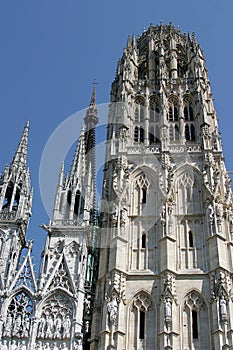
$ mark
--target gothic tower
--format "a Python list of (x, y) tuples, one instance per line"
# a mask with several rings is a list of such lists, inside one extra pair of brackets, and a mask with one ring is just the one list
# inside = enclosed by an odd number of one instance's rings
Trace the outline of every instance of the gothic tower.
[[(84, 119), (85, 125), (79, 138), (70, 173), (64, 177), (64, 162), (61, 167), (52, 217), (48, 226), (41, 225), (48, 232), (42, 255), (40, 272), (37, 280), (35, 276), (32, 254), (32, 241), (27, 242), (25, 237), (29, 217), (31, 213), (31, 202), (32, 194), (30, 186), (30, 174), (26, 167), (26, 162), (28, 135), (28, 123), (26, 126), (18, 148), (10, 167), (6, 167), (0, 181), (1, 190), (0, 213), (1, 255), (0, 278), (1, 287), (0, 348), (4, 350), (43, 350), (68, 350), (79, 349), (88, 350), (89, 346), (87, 340), (90, 335), (92, 305), (95, 287), (94, 283), (96, 264), (96, 250), (94, 240), (96, 233), (95, 194), (95, 127), (98, 121), (96, 103), (96, 92), (94, 87), (90, 105)], [(25, 256), (19, 258), (24, 247)]]
[(10, 165), (6, 165), (4, 172), (0, 177), (0, 270), (1, 286), (3, 289), (7, 289), (16, 271), (20, 255), (22, 250), (26, 244), (26, 234), (29, 218), (31, 216), (32, 196), (32, 191), (30, 183), (30, 170), (26, 167), (26, 163), (28, 144), (28, 140), (29, 122), (27, 122), (16, 152)]
[(129, 38), (122, 57), (118, 63), (115, 80), (112, 85), (108, 124), (102, 202), (101, 240), (98, 278), (92, 325), (91, 349), (146, 350), (163, 349), (188, 350), (233, 349), (232, 238), (233, 229), (232, 196), (229, 177), (225, 167), (217, 118), (213, 103), (204, 55), (194, 35), (183, 34), (171, 25), (152, 25), (137, 38)]

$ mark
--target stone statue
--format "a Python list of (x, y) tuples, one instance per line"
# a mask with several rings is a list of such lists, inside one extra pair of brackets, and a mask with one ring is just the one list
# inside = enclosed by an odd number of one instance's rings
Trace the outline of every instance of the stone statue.
[(45, 332), (45, 327), (46, 321), (44, 317), (44, 315), (40, 320), (38, 331), (38, 337), (44, 338)]
[(227, 317), (227, 313), (226, 300), (225, 300), (223, 295), (221, 295), (219, 303), (220, 305), (220, 313), (221, 319), (225, 319)]
[(48, 338), (52, 338), (53, 334), (54, 323), (53, 322), (52, 316), (49, 316), (46, 321), (46, 330), (45, 337)]
[(109, 315), (110, 322), (114, 324), (116, 323), (118, 312), (118, 304), (116, 298), (116, 297), (114, 294), (111, 299), (107, 304), (107, 308)]
[(208, 206), (208, 216), (209, 222), (212, 226), (213, 223), (214, 217), (214, 212), (213, 205), (210, 203)]
[(63, 338), (69, 338), (70, 336), (70, 329), (71, 325), (70, 316), (69, 318), (68, 314), (63, 322)]
[(30, 324), (30, 320), (28, 316), (26, 315), (25, 315), (23, 320), (22, 323), (22, 337), (28, 337), (29, 335)]
[(58, 317), (55, 321), (55, 329), (54, 338), (61, 338), (61, 334), (62, 322), (60, 317)]
[(169, 298), (166, 298), (165, 303), (165, 319), (171, 319), (172, 313), (172, 306), (171, 302)]
[(8, 336), (8, 338), (11, 334), (12, 326), (12, 316), (9, 314), (8, 313), (4, 328), (3, 334), (4, 336)]
[(13, 328), (13, 333), (12, 331), (13, 336), (15, 336), (19, 337), (20, 335), (21, 324), (22, 322), (21, 315), (17, 315)]

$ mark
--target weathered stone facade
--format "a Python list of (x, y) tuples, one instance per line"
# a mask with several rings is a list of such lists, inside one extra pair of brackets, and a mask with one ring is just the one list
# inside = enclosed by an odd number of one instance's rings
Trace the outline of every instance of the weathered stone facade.
[[(43, 225), (48, 233), (43, 255), (40, 275), (36, 280), (31, 259), (32, 242), (26, 243), (26, 231), (31, 209), (31, 199), (30, 174), (26, 167), (28, 123), (25, 129), (19, 145), (10, 167), (6, 167), (0, 180), (1, 192), (0, 203), (1, 263), (0, 267), (1, 303), (0, 335), (3, 349), (33, 349), (150, 350), (159, 349), (188, 350), (233, 349), (232, 239), (233, 227), (232, 196), (229, 176), (225, 167), (216, 112), (214, 106), (204, 56), (194, 35), (185, 35), (171, 25), (150, 26), (139, 38), (129, 38), (122, 57), (118, 63), (115, 80), (112, 85), (108, 124), (101, 213), (97, 221), (95, 205), (95, 126), (98, 122), (94, 88), (91, 102), (84, 119), (86, 128), (81, 133), (69, 176), (64, 179), (64, 164), (61, 169), (55, 200), (53, 215), (48, 226)], [(25, 246), (28, 251), (21, 266), (18, 265), (20, 254)]]

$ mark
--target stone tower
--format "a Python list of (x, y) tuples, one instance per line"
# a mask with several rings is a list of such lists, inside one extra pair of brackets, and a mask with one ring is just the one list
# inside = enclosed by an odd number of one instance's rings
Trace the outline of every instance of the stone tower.
[(171, 25), (150, 26), (139, 38), (129, 38), (122, 57), (118, 63), (115, 80), (112, 85), (108, 124), (102, 202), (102, 222), (100, 232), (101, 240), (98, 278), (92, 325), (91, 349), (142, 350), (167, 349), (182, 350), (233, 349), (232, 239), (233, 227), (232, 196), (229, 177), (225, 167), (217, 118), (213, 103), (204, 55), (194, 35), (183, 34)]
[[(95, 126), (98, 121), (96, 103), (96, 92), (94, 87), (90, 105), (87, 110), (84, 120), (85, 125), (79, 138), (70, 172), (66, 177), (64, 173), (64, 162), (61, 168), (55, 199), (53, 214), (48, 226), (41, 225), (48, 232), (42, 255), (40, 272), (38, 278), (35, 277), (33, 260), (31, 255), (32, 247), (32, 241), (26, 242), (26, 231), (29, 217), (31, 213), (31, 202), (32, 194), (30, 186), (30, 174), (26, 167), (26, 162), (28, 135), (28, 123), (26, 126), (18, 148), (10, 166), (6, 168), (0, 180), (1, 192), (0, 211), (1, 254), (0, 277), (1, 289), (0, 348), (4, 350), (10, 349), (31, 350), (69, 350), (78, 349), (89, 350), (87, 340), (90, 334), (92, 305), (93, 301), (96, 258), (96, 250), (94, 240), (96, 233), (95, 190)], [(24, 247), (25, 256), (19, 258)]]

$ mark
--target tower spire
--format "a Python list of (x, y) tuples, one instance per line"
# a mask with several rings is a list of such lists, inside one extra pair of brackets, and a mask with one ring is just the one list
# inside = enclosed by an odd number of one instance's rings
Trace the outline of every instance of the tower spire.
[(12, 161), (11, 166), (21, 167), (25, 167), (26, 165), (27, 154), (28, 148), (28, 142), (29, 124), (29, 120), (28, 120), (25, 125), (24, 130), (22, 135), (18, 146)]

